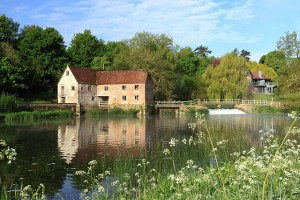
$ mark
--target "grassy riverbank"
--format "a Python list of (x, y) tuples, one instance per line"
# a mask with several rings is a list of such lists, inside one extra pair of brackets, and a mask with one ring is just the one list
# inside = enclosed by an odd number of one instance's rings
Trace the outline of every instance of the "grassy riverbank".
[(63, 118), (68, 118), (74, 116), (74, 112), (66, 110), (55, 110), (51, 111), (35, 111), (29, 112), (25, 111), (12, 113), (8, 113), (4, 115), (4, 116), (6, 122), (19, 121), (26, 122), (30, 122), (34, 121), (38, 119), (44, 119)]
[(87, 116), (117, 116), (124, 115), (128, 116), (129, 115), (135, 116), (141, 111), (137, 109), (130, 109), (126, 110), (119, 108), (113, 108), (108, 110), (97, 109), (89, 110), (84, 114)]

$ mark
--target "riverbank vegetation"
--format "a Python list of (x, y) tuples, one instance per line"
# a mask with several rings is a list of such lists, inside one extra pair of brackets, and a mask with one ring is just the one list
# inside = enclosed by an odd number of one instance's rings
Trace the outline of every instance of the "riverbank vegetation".
[(39, 119), (45, 119), (64, 118), (69, 118), (74, 116), (74, 112), (73, 111), (65, 110), (55, 110), (51, 111), (33, 111), (31, 112), (25, 111), (10, 113), (5, 114), (5, 122), (19, 121), (24, 122), (32, 122)]
[(138, 110), (139, 109), (129, 109), (127, 110), (119, 108), (106, 109), (102, 109), (96, 108), (94, 109), (93, 109), (86, 111), (85, 115), (88, 116), (119, 116), (123, 115), (130, 116), (135, 116), (142, 111)]
[(11, 95), (3, 92), (2, 93), (0, 96), (0, 114), (2, 114), (11, 112), (15, 112), (17, 109), (17, 99), (15, 95)]

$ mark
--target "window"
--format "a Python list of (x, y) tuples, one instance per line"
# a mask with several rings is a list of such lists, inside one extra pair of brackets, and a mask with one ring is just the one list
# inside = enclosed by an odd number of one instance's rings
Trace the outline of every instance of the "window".
[(104, 86), (104, 90), (107, 91), (109, 90), (109, 87), (108, 86)]
[(125, 101), (126, 101), (126, 96), (122, 96), (122, 100)]
[(75, 90), (75, 86), (71, 86), (71, 90), (74, 91)]
[(88, 86), (88, 91), (91, 91), (92, 87), (93, 86)]
[(81, 88), (82, 92), (84, 89), (84, 87), (82, 85)]
[(135, 85), (134, 88), (136, 90), (140, 89), (139, 88), (139, 85)]
[(66, 76), (69, 76), (69, 71), (66, 71)]
[(135, 95), (134, 99), (135, 97), (135, 100), (139, 100), (139, 95)]
[(92, 101), (94, 101), (94, 97), (92, 97)]
[(135, 134), (136, 136), (139, 135), (139, 128), (137, 127), (135, 127)]
[(125, 135), (127, 132), (127, 127), (128, 126), (124, 125), (122, 130), (122, 134)]
[(122, 90), (126, 90), (126, 85), (122, 85)]

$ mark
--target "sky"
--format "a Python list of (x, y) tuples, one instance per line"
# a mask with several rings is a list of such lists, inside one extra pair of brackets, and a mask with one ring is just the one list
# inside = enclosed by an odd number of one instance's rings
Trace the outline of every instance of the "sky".
[(193, 49), (201, 45), (205, 46), (213, 52), (209, 55), (220, 57), (232, 51), (236, 48), (240, 51), (244, 49), (251, 53), (250, 59), (254, 61), (259, 61), (260, 57), (276, 49), (277, 41), (288, 32), (296, 31), (300, 35), (300, 0), (78, 0), (0, 0), (0, 15), (4, 14), (8, 17), (19, 23), (21, 29), (26, 25), (37, 25), (43, 28), (52, 27), (59, 31), (63, 37), (67, 47), (76, 33), (81, 33), (86, 29), (91, 30), (92, 34), (106, 42), (111, 41), (119, 41), (132, 38), (136, 33), (143, 32), (148, 32), (154, 34), (165, 34), (173, 39), (173, 44), (182, 47), (190, 47)]

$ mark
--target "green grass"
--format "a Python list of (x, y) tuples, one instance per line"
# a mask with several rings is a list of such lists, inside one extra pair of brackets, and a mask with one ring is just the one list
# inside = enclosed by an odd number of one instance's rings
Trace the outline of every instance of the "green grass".
[(270, 101), (274, 100), (274, 101), (278, 98), (274, 95), (270, 94), (262, 94), (254, 93), (253, 96), (253, 100), (265, 100)]
[(100, 109), (94, 108), (96, 109), (88, 110), (85, 114), (85, 115), (90, 116), (107, 116), (107, 115), (111, 116), (115, 116), (126, 115), (126, 116), (131, 115), (136, 116), (140, 111), (137, 109), (130, 109), (126, 110), (119, 108), (114, 108), (107, 110)]
[(283, 110), (282, 109), (270, 106), (257, 106), (257, 108), (256, 112), (260, 114), (278, 114), (283, 113)]
[(71, 111), (65, 110), (56, 110), (52, 111), (39, 111), (27, 112), (27, 111), (12, 113), (5, 114), (5, 121), (7, 122), (18, 121), (27, 122), (31, 122), (38, 119), (47, 119), (62, 118), (71, 117), (75, 114)]

